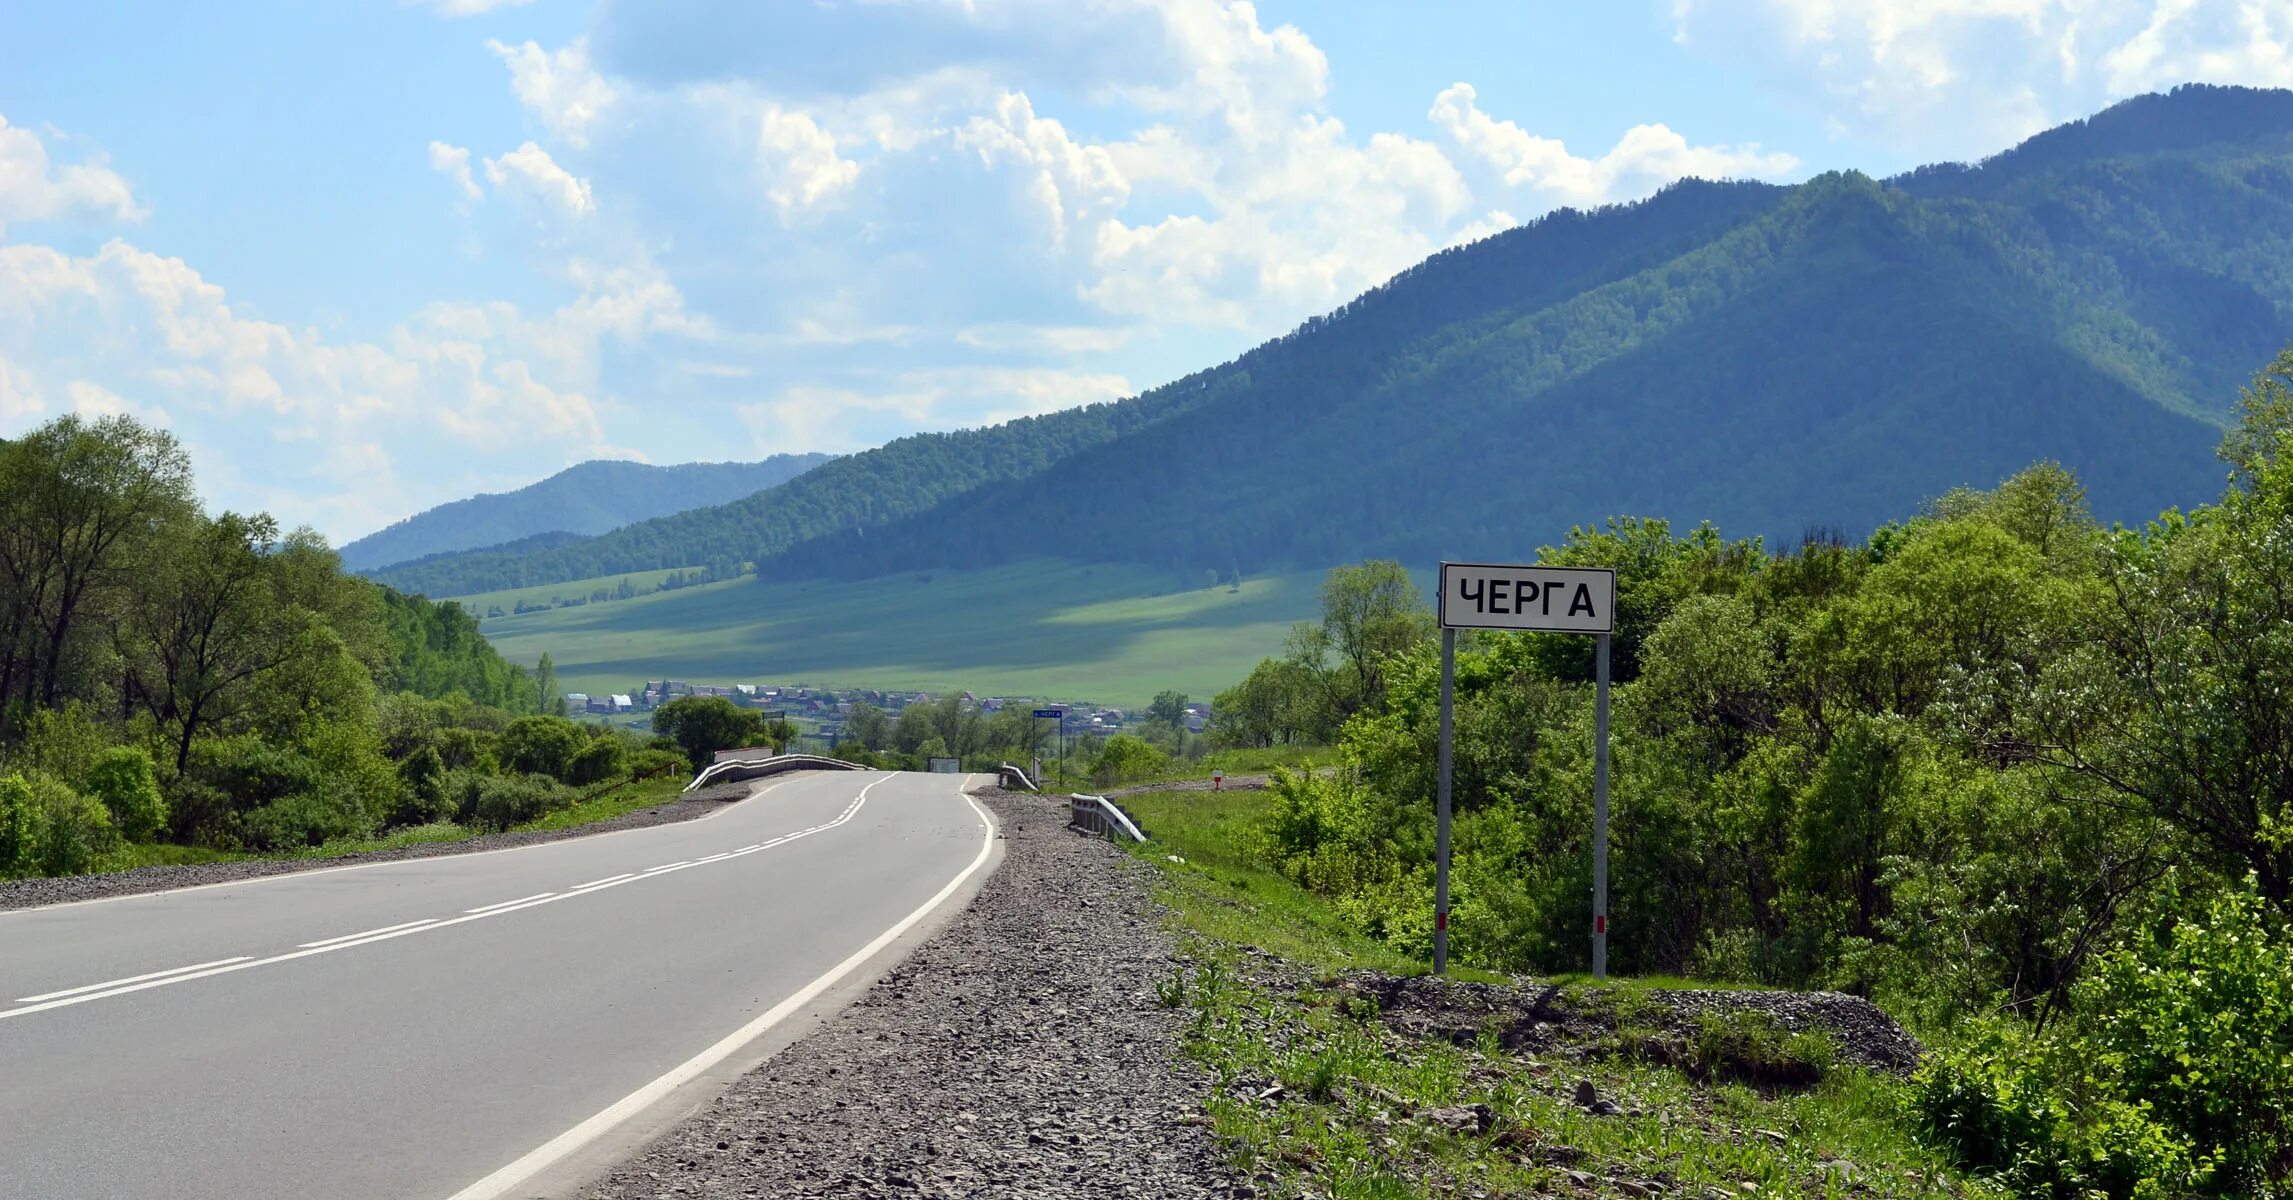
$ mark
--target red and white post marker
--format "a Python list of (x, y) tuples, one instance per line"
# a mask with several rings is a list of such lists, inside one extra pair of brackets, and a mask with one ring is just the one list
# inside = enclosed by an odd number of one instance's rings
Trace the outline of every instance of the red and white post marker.
[(1212, 778), (1213, 790), (1215, 792), (1223, 790), (1223, 770), (1214, 770)]

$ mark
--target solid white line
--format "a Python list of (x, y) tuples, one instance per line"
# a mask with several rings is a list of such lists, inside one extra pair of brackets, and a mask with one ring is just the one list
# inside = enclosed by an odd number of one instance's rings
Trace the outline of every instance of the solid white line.
[(307, 949), (335, 944), (435, 923), (437, 918), (427, 918), (421, 920), (330, 938), (300, 944), (299, 948)]
[(984, 835), (978, 855), (933, 897), (831, 969), (761, 1015), (683, 1063), (515, 1161), (452, 1195), (448, 1200), (500, 1200), (537, 1175), (701, 1075), (810, 1003), (934, 912), (990, 859), (995, 831), (993, 820), (966, 791), (960, 793), (982, 821)]
[(777, 778), (743, 798), (706, 815), (689, 821), (614, 830), (583, 835), (578, 839), (560, 839), (489, 850), (354, 864), (303, 871), (291, 871), (252, 878), (55, 903), (0, 911), (0, 920), (80, 906), (147, 900), (190, 892), (281, 882), (354, 871), (403, 866), (410, 864), (435, 865), (440, 858), (461, 860), (544, 849), (565, 841), (598, 839), (644, 833), (657, 830), (688, 828), (717, 818), (785, 784), (843, 772), (793, 772)]
[(525, 904), (531, 901), (544, 899), (557, 895), (553, 892), (545, 892), (526, 897), (465, 910), (469, 914), (482, 914), (489, 913), (497, 909), (502, 909)]
[(186, 966), (120, 979), (26, 997), (18, 998), (15, 1003), (35, 1003), (102, 989), (180, 974), (226, 964), (246, 961), (247, 955), (233, 958)]
[[(604, 890), (596, 888), (561, 895), (549, 894), (472, 914), (366, 935), (351, 935), (352, 940), (342, 940), (323, 945), (310, 946), (262, 959), (222, 960), (217, 964), (160, 973), (164, 978), (137, 977), (137, 981), (115, 981), (117, 985), (92, 985), (103, 990), (73, 989), (84, 994), (55, 993), (56, 998), (37, 1003), (22, 1002), (24, 1007), (0, 1009), (0, 1021), (188, 981), (296, 960), (420, 933), (427, 933)], [(884, 781), (880, 777), (862, 789), (862, 800), (876, 784)], [(797, 835), (789, 835), (780, 841), (794, 840)]]
[(570, 890), (579, 891), (636, 878), (638, 877), (636, 873), (625, 873), (608, 878), (594, 881), (577, 886)]
[(644, 873), (651, 874), (695, 865), (690, 859), (647, 869)]

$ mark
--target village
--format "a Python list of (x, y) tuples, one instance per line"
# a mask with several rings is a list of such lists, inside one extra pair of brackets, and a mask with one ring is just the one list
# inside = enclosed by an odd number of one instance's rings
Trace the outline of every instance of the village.
[[(626, 723), (680, 697), (722, 697), (743, 708), (780, 714), (797, 724), (803, 734), (835, 747), (842, 735), (845, 719), (860, 705), (869, 705), (895, 718), (911, 705), (936, 703), (944, 699), (929, 692), (857, 688), (835, 689), (802, 685), (737, 684), (723, 685), (665, 679), (644, 681), (631, 691), (618, 693), (568, 693), (564, 697), (567, 715)], [(1087, 701), (995, 696), (982, 698), (967, 690), (959, 693), (962, 706), (990, 715), (1015, 706), (1041, 712), (1060, 711), (1058, 733), (1069, 738), (1112, 736), (1141, 719), (1141, 713)], [(1213, 710), (1209, 701), (1190, 701), (1185, 708), (1185, 729), (1191, 735), (1204, 733)]]

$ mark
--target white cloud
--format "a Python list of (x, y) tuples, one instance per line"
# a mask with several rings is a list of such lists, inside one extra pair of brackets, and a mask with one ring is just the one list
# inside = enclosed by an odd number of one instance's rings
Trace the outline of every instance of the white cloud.
[(1572, 155), (1562, 141), (1532, 135), (1513, 121), (1492, 118), (1478, 107), (1476, 89), (1462, 81), (1439, 92), (1428, 115), (1431, 121), (1468, 152), (1497, 171), (1506, 186), (1545, 192), (1575, 204), (1591, 204), (1644, 194), (1665, 183), (1687, 176), (1710, 178), (1777, 178), (1797, 170), (1798, 160), (1790, 154), (1767, 152), (1757, 145), (1697, 147), (1663, 124), (1643, 124), (1628, 130), (1614, 147), (1595, 159)]
[(483, 198), (483, 191), (475, 181), (470, 166), (470, 154), (469, 149), (434, 140), (428, 146), (428, 159), (431, 169), (445, 175), (457, 185), (466, 200), (479, 200)]
[(1848, 128), (1883, 133), (1913, 152), (1974, 156), (2128, 96), (2185, 82), (2293, 86), (2293, 0), (1674, 0), (1676, 40), (1714, 57), (1757, 62), (1789, 88), (1812, 90)]
[[(536, 143), (529, 141), (500, 157), (484, 159), (485, 173), (496, 188), (509, 188), (549, 204), (571, 216), (586, 216), (596, 211), (590, 183), (567, 171)], [(465, 160), (462, 177), (466, 180), (468, 174)]]
[(615, 89), (590, 66), (586, 40), (578, 39), (552, 53), (530, 40), (514, 47), (492, 39), (486, 45), (509, 67), (514, 94), (554, 137), (577, 149), (587, 147), (591, 126), (617, 102)]
[(32, 130), (10, 125), (4, 115), (0, 115), (0, 232), (4, 232), (9, 223), (71, 217), (93, 217), (133, 222), (147, 215), (136, 202), (128, 182), (99, 159), (85, 163), (59, 164), (52, 162), (42, 138)]
[(851, 187), (860, 173), (858, 163), (839, 157), (835, 139), (805, 114), (768, 104), (762, 112), (757, 147), (767, 197), (785, 218), (795, 210), (811, 207)]
[(1086, 404), (1115, 400), (1134, 393), (1131, 384), (1119, 374), (1046, 368), (988, 368), (931, 369), (886, 373), (841, 385), (801, 384), (787, 387), (771, 400), (740, 405), (736, 412), (758, 452), (850, 452), (887, 441), (886, 428), (903, 433), (982, 426)]
[(532, 0), (401, 0), (403, 4), (428, 8), (447, 18), (461, 18), (480, 15), (502, 9), (518, 7), (528, 4)]
[(545, 317), (526, 317), (512, 305), (441, 306), (377, 341), (340, 340), (243, 315), (219, 287), (185, 264), (114, 240), (85, 258), (34, 245), (0, 245), (0, 417), (21, 426), (43, 408), (13, 363), (39, 363), (74, 412), (127, 412), (175, 428), (192, 447), (227, 447), (229, 453), (198, 458), (209, 500), (232, 507), (273, 507), (338, 536), (356, 534), (464, 492), (471, 459), (440, 453), (446, 447), (511, 450), (522, 472), (616, 450), (599, 417), (602, 344), (707, 333), (706, 323), (684, 312), (676, 289), (638, 268), (578, 268), (570, 274), (580, 297)]

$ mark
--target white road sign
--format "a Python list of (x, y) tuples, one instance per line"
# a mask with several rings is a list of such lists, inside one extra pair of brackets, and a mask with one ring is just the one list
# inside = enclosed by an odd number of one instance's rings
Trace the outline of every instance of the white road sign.
[(1614, 627), (1615, 581), (1613, 569), (1443, 562), (1441, 566), (1439, 618), (1443, 628), (1476, 628), (1579, 633), (1611, 633)]

